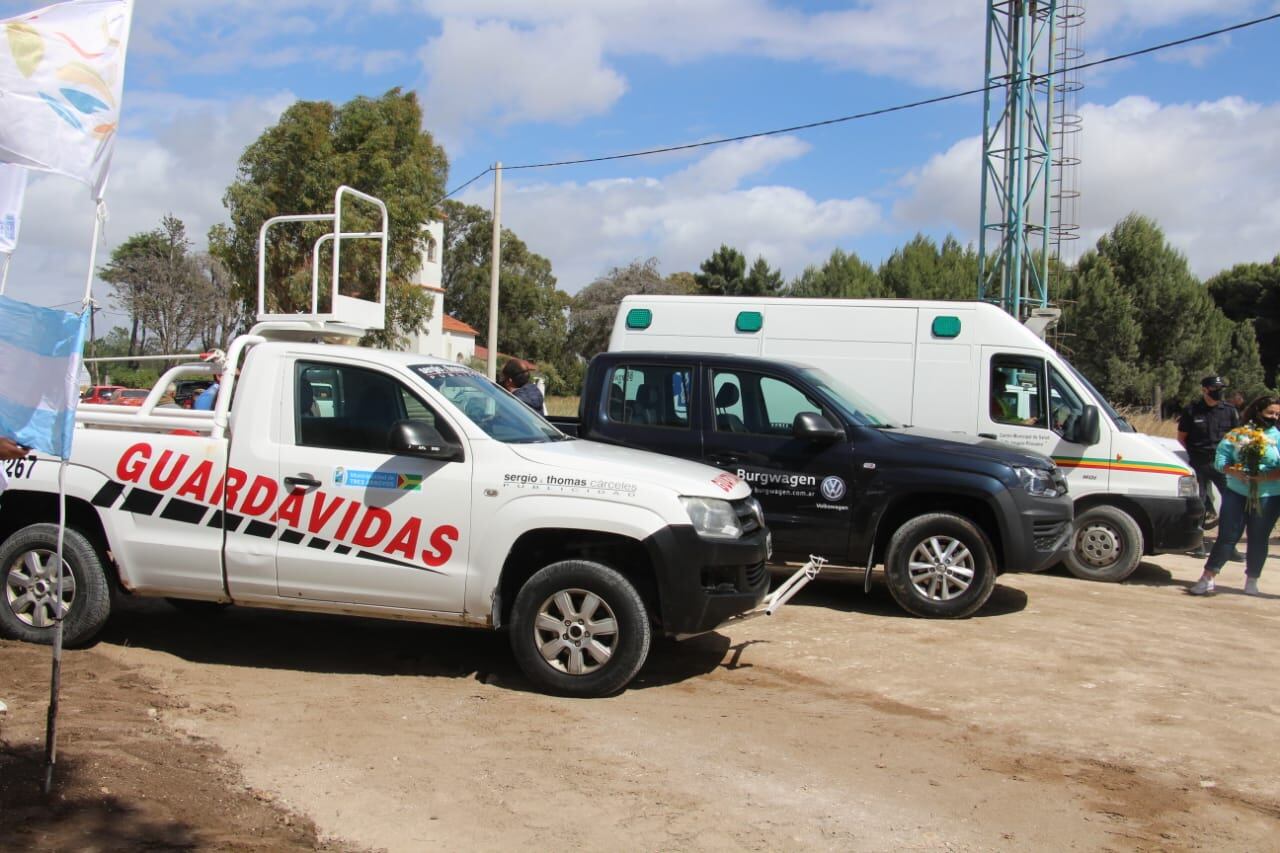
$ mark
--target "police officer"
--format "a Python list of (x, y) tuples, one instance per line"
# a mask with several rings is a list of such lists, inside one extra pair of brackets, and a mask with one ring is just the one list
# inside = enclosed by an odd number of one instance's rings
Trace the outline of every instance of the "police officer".
[[(1238, 424), (1238, 411), (1223, 399), (1223, 390), (1228, 382), (1222, 377), (1215, 374), (1202, 378), (1202, 398), (1192, 402), (1184, 410), (1177, 426), (1177, 440), (1187, 450), (1191, 466), (1197, 477), (1205, 510), (1203, 526), (1208, 530), (1217, 524), (1217, 516), (1208, 485), (1212, 482), (1221, 495), (1226, 489), (1225, 475), (1215, 470), (1213, 464), (1217, 445), (1226, 434)], [(1204, 556), (1202, 545), (1192, 556)], [(1237, 550), (1231, 559), (1242, 559)]]

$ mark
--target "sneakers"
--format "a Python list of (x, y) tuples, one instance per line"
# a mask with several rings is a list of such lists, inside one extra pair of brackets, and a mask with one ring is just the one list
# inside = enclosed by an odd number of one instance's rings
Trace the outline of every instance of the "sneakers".
[(1205, 574), (1192, 586), (1187, 590), (1189, 594), (1201, 596), (1214, 594), (1215, 590), (1215, 585), (1214, 576), (1210, 574)]
[(1203, 559), (1208, 557), (1208, 551), (1202, 545), (1191, 551), (1187, 552), (1188, 556), (1195, 558)]
[(1261, 594), (1258, 588), (1258, 579), (1253, 577), (1246, 577), (1244, 589), (1244, 594), (1252, 596), (1259, 596)]
[(1219, 520), (1216, 513), (1207, 513), (1203, 519), (1202, 525), (1203, 529), (1208, 530), (1212, 529), (1218, 525)]
[(1231, 554), (1229, 555), (1228, 559), (1233, 562), (1245, 562), (1245, 555), (1241, 553), (1238, 549), (1233, 549)]

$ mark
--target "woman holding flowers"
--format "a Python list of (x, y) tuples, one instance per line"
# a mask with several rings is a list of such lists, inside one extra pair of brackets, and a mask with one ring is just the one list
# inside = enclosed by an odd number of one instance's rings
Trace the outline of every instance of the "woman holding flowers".
[(1208, 558), (1201, 579), (1189, 589), (1190, 594), (1203, 595), (1214, 593), (1216, 578), (1244, 532), (1248, 534), (1245, 593), (1258, 596), (1258, 580), (1268, 553), (1270, 535), (1280, 516), (1280, 431), (1280, 398), (1263, 395), (1245, 409), (1240, 426), (1228, 433), (1217, 446), (1214, 467), (1225, 474), (1228, 489), (1222, 496), (1218, 537)]

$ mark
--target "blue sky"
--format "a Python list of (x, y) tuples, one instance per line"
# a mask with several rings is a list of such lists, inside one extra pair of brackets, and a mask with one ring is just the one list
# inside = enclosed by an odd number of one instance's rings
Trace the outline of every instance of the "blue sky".
[[(807, 122), (982, 86), (985, 0), (860, 0), (845, 3), (768, 0), (384, 0), (309, 2), (302, 0), (137, 0), (125, 89), (121, 136), (107, 198), (111, 214), (102, 256), (130, 234), (155, 227), (166, 212), (182, 218), (197, 241), (226, 215), (220, 201), (241, 151), (296, 98), (344, 101), (399, 86), (419, 92), (428, 129), (449, 153), (451, 188), (498, 160), (511, 164), (608, 154)], [(841, 247), (876, 263), (917, 232), (977, 239), (982, 100), (977, 96), (903, 113), (794, 134), (651, 158), (504, 174), (503, 219), (536, 251), (548, 256), (563, 289), (573, 293), (612, 266), (655, 255), (666, 272), (694, 268), (722, 242), (766, 258), (790, 277)], [(1131, 210), (1154, 216), (1202, 277), (1241, 261), (1268, 260), (1280, 251), (1280, 111), (1275, 92), (1280, 21), (1164, 53), (1110, 64), (1084, 74), (1079, 251)], [(44, 175), (30, 186), (22, 237), (10, 277), (10, 294), (46, 305), (77, 298), (87, 265), (91, 210), (82, 186)], [(1086, 0), (1085, 58), (1096, 59), (1280, 11), (1277, 0)], [(492, 187), (487, 176), (459, 197), (488, 206)], [(39, 2), (0, 0), (0, 19), (33, 9)]]

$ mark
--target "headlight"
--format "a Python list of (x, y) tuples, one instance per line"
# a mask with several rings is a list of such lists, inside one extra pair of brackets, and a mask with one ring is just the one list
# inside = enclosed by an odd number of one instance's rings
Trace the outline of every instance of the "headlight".
[(1178, 486), (1178, 497), (1195, 497), (1199, 496), (1199, 488), (1197, 478), (1193, 475), (1179, 477)]
[(742, 534), (742, 528), (731, 504), (727, 501), (713, 498), (691, 497), (680, 497), (682, 502), (696, 531), (701, 535), (709, 538), (738, 539)]
[(1035, 496), (1056, 497), (1066, 493), (1064, 484), (1060, 482), (1060, 478), (1054, 476), (1054, 471), (1015, 466), (1014, 470), (1023, 489), (1030, 494)]

